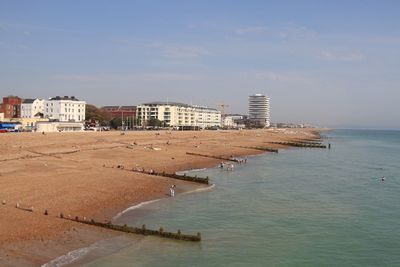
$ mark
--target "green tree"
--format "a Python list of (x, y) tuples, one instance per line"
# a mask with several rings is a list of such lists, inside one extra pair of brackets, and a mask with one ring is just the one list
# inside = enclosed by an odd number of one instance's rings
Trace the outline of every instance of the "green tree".
[(97, 121), (99, 122), (101, 126), (108, 126), (112, 118), (111, 114), (103, 110), (96, 107), (95, 105), (87, 104), (86, 107), (86, 120), (89, 121)]
[(122, 119), (120, 117), (116, 117), (110, 120), (110, 127), (113, 129), (119, 129), (117, 128), (121, 127)]
[(155, 118), (152, 118), (147, 121), (147, 126), (159, 127), (164, 126), (165, 126), (165, 123), (164, 122), (159, 120)]

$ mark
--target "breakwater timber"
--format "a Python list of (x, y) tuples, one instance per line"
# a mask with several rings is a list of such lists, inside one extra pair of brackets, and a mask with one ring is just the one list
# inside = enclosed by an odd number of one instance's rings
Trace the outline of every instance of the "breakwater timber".
[(142, 227), (133, 227), (125, 225), (115, 225), (110, 222), (106, 223), (97, 222), (92, 219), (91, 220), (81, 219), (79, 217), (71, 218), (66, 218), (61, 212), (59, 218), (76, 222), (80, 223), (94, 226), (108, 229), (121, 232), (133, 234), (138, 234), (148, 236), (156, 236), (164, 238), (180, 240), (185, 241), (190, 241), (197, 242), (201, 241), (201, 233), (199, 232), (195, 235), (182, 234), (180, 230), (175, 233), (166, 231), (161, 227), (159, 230), (147, 229), (145, 225), (142, 225)]
[(204, 178), (202, 177), (197, 177), (197, 175), (193, 176), (187, 175), (185, 174), (181, 175), (168, 173), (162, 172), (163, 173), (156, 172), (152, 170), (148, 172), (143, 171), (145, 170), (139, 170), (133, 169), (130, 171), (141, 173), (145, 173), (145, 174), (158, 176), (176, 179), (181, 180), (198, 183), (205, 184), (209, 184), (209, 178), (208, 176)]
[(314, 142), (298, 142), (287, 141), (283, 142), (267, 142), (269, 143), (282, 145), (295, 147), (312, 148), (327, 148), (325, 144)]
[(196, 153), (190, 152), (186, 152), (187, 155), (198, 156), (204, 157), (217, 159), (222, 160), (236, 162), (240, 163), (241, 161), (240, 159), (231, 157), (216, 156), (203, 154)]
[(279, 150), (274, 148), (262, 146), (252, 147), (238, 146), (241, 148), (251, 149), (263, 151), (268, 152), (278, 153), (279, 151)]
[(112, 166), (110, 167), (103, 165), (104, 168), (116, 168), (122, 170), (151, 175), (164, 177), (181, 180), (197, 183), (205, 184), (209, 184), (209, 178), (208, 176), (204, 178), (202, 177), (192, 176), (185, 174), (181, 175), (173, 173), (159, 172), (157, 172), (152, 169), (148, 171), (144, 170), (146, 169), (136, 168), (128, 169), (126, 168), (122, 165), (117, 165), (116, 167)]
[[(133, 234), (138, 234), (148, 236), (156, 236), (160, 237), (185, 241), (192, 241), (197, 242), (201, 241), (201, 234), (199, 231), (196, 235), (182, 234), (180, 229), (176, 233), (166, 231), (160, 226), (159, 230), (147, 229), (145, 225), (142, 225), (142, 227), (133, 227), (125, 225), (117, 225), (110, 222), (104, 223), (98, 222), (93, 219), (89, 220), (85, 218), (81, 219), (77, 216), (75, 218), (69, 217), (71, 216), (65, 217), (61, 212), (58, 217), (62, 219), (103, 228), (121, 232)], [(34, 213), (33, 207), (23, 207), (21, 204), (17, 203), (15, 208), (25, 211)], [(43, 215), (48, 216), (49, 214), (48, 210), (45, 208)], [(6, 205), (6, 203), (3, 199), (2, 205)]]

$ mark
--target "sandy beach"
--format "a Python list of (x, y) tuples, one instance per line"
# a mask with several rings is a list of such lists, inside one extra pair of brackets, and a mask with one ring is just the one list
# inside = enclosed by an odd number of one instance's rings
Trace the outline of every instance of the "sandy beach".
[[(133, 205), (150, 200), (168, 197), (168, 189), (171, 184), (175, 184), (177, 194), (205, 186), (204, 185), (168, 178), (127, 171), (127, 169), (137, 168), (172, 173), (177, 171), (215, 166), (221, 160), (187, 154), (186, 152), (228, 157), (235, 156), (255, 155), (263, 152), (248, 147), (265, 146), (279, 148), (284, 147), (266, 142), (309, 139), (319, 136), (317, 129), (271, 129), (267, 130), (172, 132), (163, 131), (131, 132), (103, 132), (57, 133), (48, 134), (34, 133), (0, 134), (0, 199), (3, 203), (0, 207), (0, 266), (39, 266), (69, 251), (89, 245), (99, 240), (121, 234), (115, 232), (84, 225), (58, 218), (60, 212), (67, 216), (92, 218), (98, 221), (110, 221), (116, 214)], [(18, 202), (21, 207), (29, 208), (33, 207), (33, 213), (15, 207)], [(44, 210), (48, 210), (48, 216), (44, 215)]]

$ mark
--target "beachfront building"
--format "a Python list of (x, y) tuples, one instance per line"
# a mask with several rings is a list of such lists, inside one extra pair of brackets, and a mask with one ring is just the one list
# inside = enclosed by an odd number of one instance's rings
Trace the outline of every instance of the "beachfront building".
[(256, 125), (257, 126), (269, 127), (270, 125), (270, 98), (267, 96), (260, 94), (257, 94), (249, 96), (249, 117), (248, 117), (252, 124)]
[(22, 101), (21, 108), (21, 118), (27, 118), (25, 119), (32, 118), (39, 118), (44, 116), (44, 104), (45, 100), (36, 98), (37, 99), (25, 99)]
[(127, 118), (135, 118), (136, 116), (136, 111), (137, 107), (135, 106), (105, 106), (101, 108), (101, 109), (111, 114), (112, 118), (122, 118), (120, 119)]
[(16, 118), (4, 119), (4, 122), (17, 123), (19, 124), (19, 129), (22, 131), (32, 131), (36, 130), (36, 124), (39, 122), (45, 122), (50, 120), (46, 118), (36, 117), (34, 118)]
[(52, 120), (63, 122), (81, 122), (85, 120), (85, 116), (86, 102), (79, 100), (73, 96), (70, 97), (66, 96), (63, 97), (57, 96), (44, 101), (44, 107), (43, 114), (44, 112), (44, 117), (48, 118)]
[(215, 109), (206, 107), (173, 102), (150, 102), (152, 103), (147, 103), (137, 106), (137, 117), (143, 126), (145, 126), (147, 121), (152, 119), (156, 119), (162, 122), (167, 126), (171, 127), (192, 128), (200, 128), (221, 127), (221, 112)]
[(21, 107), (22, 99), (16, 96), (6, 96), (8, 97), (3, 97), (3, 101), (1, 105), (0, 106), (0, 112), (3, 113), (4, 113), (4, 118), (20, 118), (21, 114)]
[(36, 125), (36, 131), (39, 132), (80, 132), (84, 131), (84, 124), (80, 122), (64, 122), (59, 121), (55, 122), (37, 122)]

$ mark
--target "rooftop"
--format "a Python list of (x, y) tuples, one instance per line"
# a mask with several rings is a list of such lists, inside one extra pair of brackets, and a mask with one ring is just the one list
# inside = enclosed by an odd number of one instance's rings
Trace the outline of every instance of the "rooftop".
[(80, 100), (74, 97), (76, 96), (72, 96), (68, 97), (70, 96), (66, 96), (60, 97), (62, 96), (58, 96), (50, 98), (50, 100), (69, 100), (74, 101), (78, 101)]
[(172, 106), (187, 107), (201, 109), (205, 109), (218, 111), (216, 110), (218, 109), (210, 108), (205, 106), (193, 105), (186, 104), (178, 102), (164, 102), (160, 101), (158, 102), (152, 102), (141, 104), (144, 105), (154, 106), (159, 105), (161, 106), (168, 105)]
[(21, 102), (25, 104), (30, 104), (34, 102), (36, 99), (25, 99)]
[(127, 110), (136, 109), (136, 106), (104, 106), (100, 108), (102, 109), (111, 110), (109, 109), (115, 110), (113, 109), (120, 110), (125, 110), (123, 109)]

